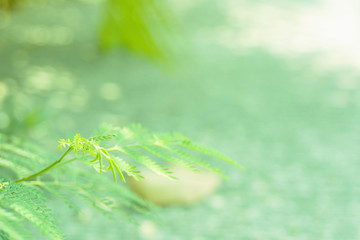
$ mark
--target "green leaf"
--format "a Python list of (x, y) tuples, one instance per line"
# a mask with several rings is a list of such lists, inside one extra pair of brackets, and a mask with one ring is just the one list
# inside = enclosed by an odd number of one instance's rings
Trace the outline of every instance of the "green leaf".
[(64, 238), (64, 234), (57, 225), (55, 216), (51, 212), (51, 210), (46, 207), (45, 203), (45, 199), (42, 193), (33, 187), (22, 184), (17, 184), (10, 181), (7, 186), (2, 189), (0, 196), (0, 205), (9, 209), (15, 212), (22, 218), (35, 225), (40, 231), (42, 233), (52, 238)]

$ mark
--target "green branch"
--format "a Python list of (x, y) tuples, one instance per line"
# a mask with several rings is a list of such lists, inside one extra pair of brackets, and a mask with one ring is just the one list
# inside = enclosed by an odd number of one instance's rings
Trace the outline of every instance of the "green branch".
[(51, 164), (47, 167), (36, 173), (26, 177), (19, 179), (15, 181), (17, 183), (31, 179), (42, 175), (53, 168), (62, 161), (65, 157), (65, 156), (71, 152), (73, 148), (71, 147), (69, 147), (65, 153), (56, 161)]

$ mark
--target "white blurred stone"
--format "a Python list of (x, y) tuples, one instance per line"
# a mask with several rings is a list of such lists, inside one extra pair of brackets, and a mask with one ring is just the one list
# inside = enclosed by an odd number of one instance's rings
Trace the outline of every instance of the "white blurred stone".
[(173, 166), (169, 168), (173, 172), (173, 176), (177, 177), (177, 180), (170, 180), (149, 170), (143, 170), (142, 175), (145, 179), (137, 181), (131, 177), (129, 180), (129, 184), (132, 190), (144, 198), (158, 205), (185, 205), (197, 202), (214, 192), (220, 184), (221, 180), (220, 176), (208, 170), (201, 169), (201, 172), (193, 172), (184, 168), (176, 166)]

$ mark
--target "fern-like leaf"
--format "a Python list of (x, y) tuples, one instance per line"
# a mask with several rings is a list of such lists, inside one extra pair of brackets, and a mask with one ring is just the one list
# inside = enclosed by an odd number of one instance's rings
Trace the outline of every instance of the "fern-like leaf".
[(163, 148), (162, 149), (159, 145), (155, 145), (145, 144), (144, 145), (140, 145), (140, 147), (152, 154), (166, 161), (168, 161), (180, 166), (188, 169), (192, 171), (197, 172), (198, 171), (197, 167), (193, 164), (185, 161), (181, 158), (173, 156), (169, 151), (165, 151), (168, 150), (163, 144)]
[(173, 176), (172, 175), (173, 173), (166, 168), (161, 166), (150, 158), (149, 156), (143, 155), (136, 151), (135, 152), (132, 148), (126, 147), (122, 147), (124, 148), (118, 148), (119, 151), (127, 155), (133, 159), (146, 167), (151, 170), (157, 173), (158, 174), (170, 179), (177, 179)]
[[(223, 154), (211, 148), (194, 143), (188, 138), (178, 133), (166, 134), (153, 133), (139, 125), (134, 125), (130, 127), (118, 128), (105, 128), (104, 132), (86, 139), (77, 133), (72, 139), (60, 139), (58, 148), (65, 151), (59, 159), (49, 165), (48, 158), (44, 158), (35, 147), (29, 145), (18, 139), (0, 134), (0, 169), (11, 169), (19, 177), (23, 177), (15, 181), (0, 180), (0, 236), (4, 239), (24, 239), (27, 233), (15, 231), (25, 221), (29, 222), (44, 234), (54, 239), (63, 238), (63, 234), (58, 227), (52, 213), (45, 205), (45, 196), (41, 193), (46, 192), (61, 199), (71, 207), (79, 210), (79, 206), (72, 200), (76, 197), (93, 206), (98, 210), (109, 216), (115, 214), (128, 218), (130, 212), (147, 213), (153, 206), (145, 202), (123, 186), (115, 184), (100, 175), (107, 171), (111, 171), (115, 183), (118, 175), (125, 182), (124, 173), (136, 179), (142, 178), (141, 173), (135, 169), (137, 165), (142, 165), (158, 174), (171, 179), (175, 178), (162, 162), (169, 162), (184, 167), (193, 171), (198, 171), (198, 167), (207, 169), (224, 176), (222, 171), (197, 155), (216, 158), (241, 168), (241, 166)], [(84, 163), (92, 165), (100, 174), (96, 176), (84, 168)], [(51, 177), (44, 181), (42, 175), (51, 171)], [(75, 155), (68, 159), (71, 152)]]
[(144, 177), (142, 175), (141, 177), (141, 172), (136, 170), (136, 166), (133, 166), (129, 164), (121, 158), (119, 157), (114, 157), (114, 159), (117, 163), (120, 168), (129, 176), (135, 178), (133, 179), (139, 180), (139, 179)]
[(24, 228), (24, 224), (19, 217), (12, 212), (7, 209), (0, 207), (0, 239), (3, 240), (9, 240), (13, 239), (18, 240), (29, 239), (30, 233), (25, 229)]
[(181, 142), (181, 145), (187, 148), (200, 153), (211, 156), (212, 157), (217, 158), (234, 165), (238, 167), (243, 169), (244, 167), (234, 161), (228, 157), (224, 154), (214, 149), (198, 144), (194, 143), (190, 140), (186, 140)]
[(0, 205), (5, 208), (10, 209), (16, 213), (22, 218), (35, 225), (43, 234), (48, 236), (54, 239), (59, 239), (64, 238), (64, 234), (59, 228), (56, 223), (56, 219), (49, 209), (45, 205), (45, 199), (41, 192), (39, 192), (36, 188), (22, 184), (12, 183), (14, 182), (9, 182), (6, 187), (1, 190), (0, 197)]

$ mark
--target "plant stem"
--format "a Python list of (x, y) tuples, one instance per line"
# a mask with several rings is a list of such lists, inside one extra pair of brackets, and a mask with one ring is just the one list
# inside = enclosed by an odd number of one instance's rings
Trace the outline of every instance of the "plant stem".
[(58, 165), (53, 167), (53, 168), (57, 168), (69, 163), (80, 159), (78, 158), (73, 158), (69, 160), (61, 163), (62, 164), (58, 164)]
[(59, 163), (64, 159), (67, 154), (71, 152), (73, 148), (71, 147), (69, 147), (65, 153), (56, 161), (51, 164), (47, 167), (36, 173), (26, 177), (16, 180), (14, 181), (17, 183), (31, 179), (38, 176), (42, 175), (53, 168), (53, 167)]

